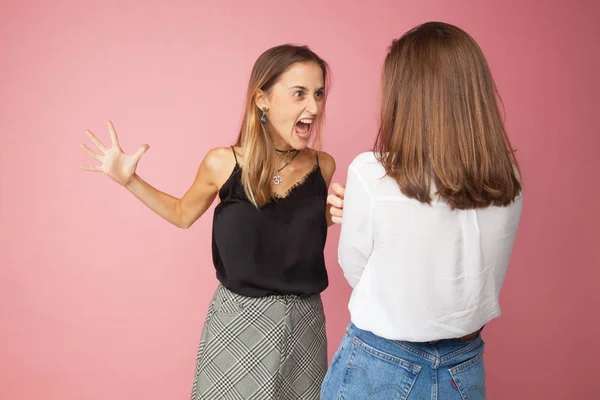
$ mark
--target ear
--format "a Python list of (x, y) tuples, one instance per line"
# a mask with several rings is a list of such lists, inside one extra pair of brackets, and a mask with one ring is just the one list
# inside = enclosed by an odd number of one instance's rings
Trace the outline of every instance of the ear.
[(263, 91), (259, 89), (255, 95), (254, 99), (255, 103), (259, 109), (264, 110), (262, 109), (267, 109), (267, 111), (270, 107), (269, 96)]

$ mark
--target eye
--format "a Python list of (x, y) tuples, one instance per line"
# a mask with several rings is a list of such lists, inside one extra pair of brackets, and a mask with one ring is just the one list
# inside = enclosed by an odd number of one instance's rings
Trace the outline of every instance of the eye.
[(297, 91), (292, 95), (295, 97), (302, 97), (304, 96), (304, 92), (302, 91)]
[(321, 89), (319, 92), (318, 90), (315, 94), (316, 97), (319, 98), (323, 98), (324, 94), (324, 93)]

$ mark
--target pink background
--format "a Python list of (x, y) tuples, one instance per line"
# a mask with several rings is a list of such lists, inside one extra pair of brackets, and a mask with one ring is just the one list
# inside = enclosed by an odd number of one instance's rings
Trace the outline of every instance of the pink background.
[[(489, 399), (587, 399), (599, 392), (598, 366), (600, 254), (598, 242), (600, 162), (597, 118), (600, 65), (597, 24), (600, 8), (594, 1), (315, 1), (82, 1), (2, 0), (0, 10), (0, 346), (0, 399), (187, 399), (191, 388), (196, 348), (208, 304), (216, 284), (210, 254), (211, 210), (188, 231), (170, 226), (103, 175), (80, 172), (79, 165), (89, 161), (79, 147), (87, 127), (109, 142), (104, 120), (113, 119), (126, 151), (135, 151), (143, 142), (152, 145), (140, 164), (139, 173), (159, 189), (181, 196), (194, 178), (198, 164), (210, 148), (232, 144), (240, 124), (247, 81), (253, 62), (266, 48), (286, 42), (308, 44), (332, 65), (333, 78), (324, 148), (338, 160), (337, 181), (345, 181), (347, 165), (355, 155), (371, 146), (377, 126), (377, 98), (380, 69), (387, 46), (406, 30), (426, 20), (441, 20), (459, 25), (472, 34), (486, 53), (507, 109), (507, 128), (518, 152), (527, 188), (524, 214), (502, 298), (503, 316), (485, 328)], [(337, 264), (336, 254), (339, 226), (331, 229), (326, 251), (332, 286), (324, 293), (331, 357), (348, 321), (346, 304), (350, 293)]]

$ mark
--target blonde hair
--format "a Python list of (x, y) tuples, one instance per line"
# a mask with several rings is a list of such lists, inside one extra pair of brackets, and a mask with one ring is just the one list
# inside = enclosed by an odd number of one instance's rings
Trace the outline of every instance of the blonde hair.
[[(242, 183), (248, 199), (257, 207), (263, 206), (272, 199), (272, 180), (276, 162), (275, 150), (272, 138), (265, 125), (260, 122), (261, 111), (255, 103), (255, 98), (259, 90), (267, 93), (287, 69), (295, 63), (304, 62), (315, 62), (322, 70), (327, 93), (328, 64), (306, 46), (298, 46), (286, 44), (274, 47), (264, 52), (257, 60), (253, 68), (248, 86), (246, 108), (240, 132), (236, 143), (243, 148), (244, 165), (242, 169)], [(312, 145), (318, 147), (320, 143), (320, 133), (324, 119), (325, 107), (313, 126)]]

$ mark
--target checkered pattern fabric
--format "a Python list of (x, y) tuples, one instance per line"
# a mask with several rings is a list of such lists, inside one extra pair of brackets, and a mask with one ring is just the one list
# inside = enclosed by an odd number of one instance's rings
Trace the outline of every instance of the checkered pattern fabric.
[(191, 400), (268, 400), (275, 399), (280, 400), (319, 399), (320, 388), (327, 369), (327, 356), (324, 312), (320, 296), (303, 297), (293, 296), (274, 296), (251, 298), (235, 294), (219, 285), (210, 305), (199, 347)]

